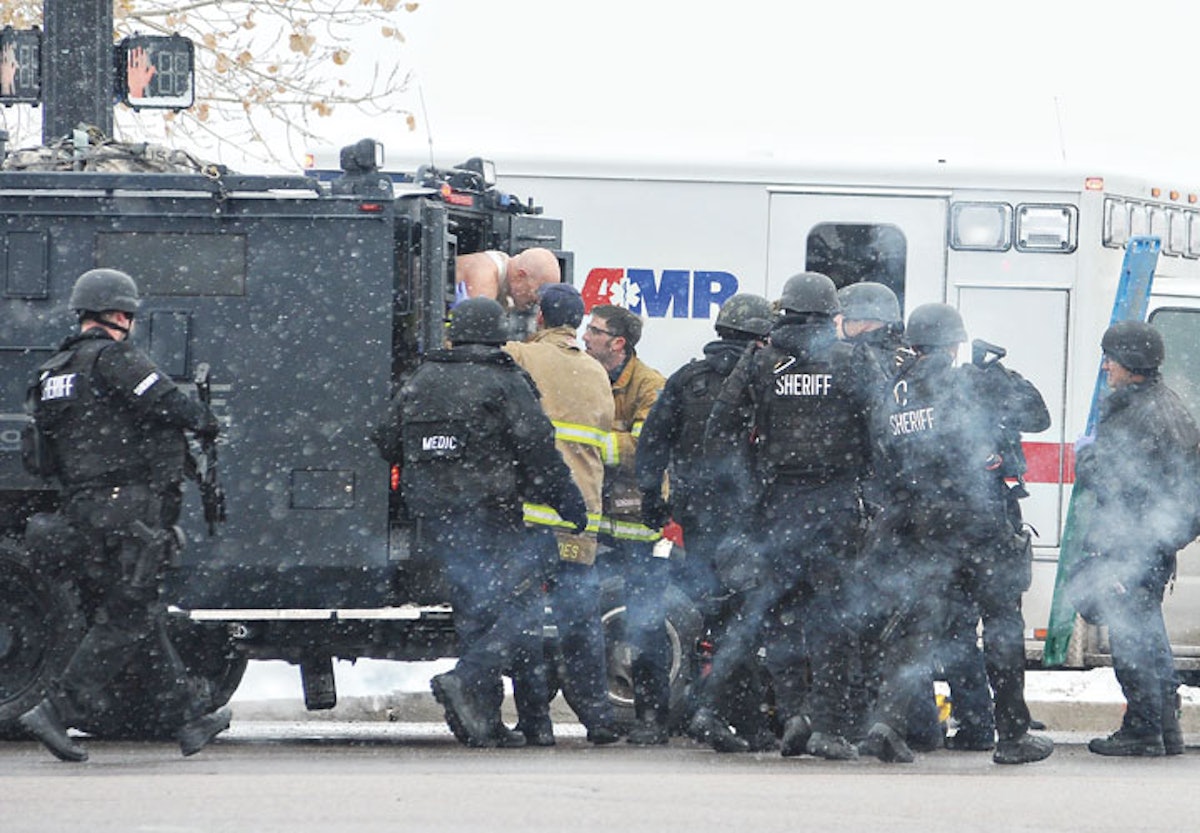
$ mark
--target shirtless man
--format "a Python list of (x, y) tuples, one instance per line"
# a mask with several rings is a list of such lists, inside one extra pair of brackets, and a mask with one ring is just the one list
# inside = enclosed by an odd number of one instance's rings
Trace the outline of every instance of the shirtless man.
[(456, 261), (456, 302), (473, 297), (491, 297), (509, 310), (526, 313), (537, 303), (538, 288), (544, 284), (561, 282), (561, 273), (558, 259), (550, 250), (543, 248), (531, 248), (513, 256), (497, 251), (487, 251), (457, 256)]

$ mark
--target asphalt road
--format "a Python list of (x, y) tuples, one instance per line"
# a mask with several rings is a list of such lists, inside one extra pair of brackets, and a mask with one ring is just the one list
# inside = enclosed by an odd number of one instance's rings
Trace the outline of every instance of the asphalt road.
[(59, 763), (34, 742), (0, 742), (0, 830), (10, 833), (74, 830), (168, 833), (386, 831), (571, 831), (719, 831), (723, 833), (796, 830), (961, 832), (966, 831), (1121, 831), (1191, 831), (1200, 815), (1200, 749), (1193, 745), (1183, 757), (1151, 760), (1105, 759), (1089, 754), (1079, 733), (1050, 733), (1060, 744), (1051, 759), (1031, 766), (999, 767), (986, 754), (941, 752), (920, 756), (914, 765), (886, 765), (871, 759), (836, 764), (806, 757), (784, 760), (776, 754), (722, 756), (677, 737), (668, 747), (641, 749), (622, 744), (596, 749), (585, 742), (578, 726), (560, 726), (558, 746), (550, 749), (470, 750), (456, 744), (444, 727), (434, 723), (235, 721), (232, 729), (199, 755), (184, 760), (172, 744), (87, 741), (92, 759), (82, 766)]

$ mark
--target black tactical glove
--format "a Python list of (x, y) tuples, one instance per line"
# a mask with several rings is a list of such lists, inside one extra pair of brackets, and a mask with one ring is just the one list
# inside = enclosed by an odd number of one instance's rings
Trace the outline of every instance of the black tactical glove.
[(220, 429), (219, 421), (211, 411), (207, 411), (200, 425), (194, 431), (197, 438), (204, 440), (213, 440), (218, 436)]
[(558, 508), (558, 514), (565, 521), (573, 525), (575, 533), (581, 533), (587, 530), (588, 520), (587, 508), (581, 496), (576, 489), (573, 498), (567, 501), (567, 505)]
[(641, 510), (642, 522), (648, 527), (658, 531), (664, 527), (670, 518), (670, 509), (667, 503), (663, 498), (660, 489), (649, 489), (642, 492)]

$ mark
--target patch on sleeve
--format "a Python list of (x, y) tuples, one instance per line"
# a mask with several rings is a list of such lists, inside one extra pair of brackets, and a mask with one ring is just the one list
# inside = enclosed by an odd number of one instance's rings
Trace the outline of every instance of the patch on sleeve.
[(137, 396), (141, 396), (157, 382), (161, 378), (157, 372), (151, 372), (133, 388), (133, 393)]

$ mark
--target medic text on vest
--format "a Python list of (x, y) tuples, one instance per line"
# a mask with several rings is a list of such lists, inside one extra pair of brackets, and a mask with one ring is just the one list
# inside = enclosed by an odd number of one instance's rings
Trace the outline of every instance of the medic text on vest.
[(775, 396), (824, 396), (829, 394), (832, 376), (828, 374), (812, 373), (779, 374), (776, 378)]
[(422, 437), (422, 451), (453, 451), (458, 449), (458, 440), (455, 436), (449, 435), (434, 435)]
[(738, 291), (739, 280), (730, 272), (716, 271), (662, 270), (660, 278), (653, 269), (631, 268), (594, 268), (589, 271), (581, 291), (587, 311), (595, 306), (607, 304), (624, 307), (635, 313), (654, 318), (666, 318), (669, 310), (672, 318), (687, 318), (708, 319), (714, 315), (722, 303)]
[(929, 407), (901, 412), (891, 415), (890, 421), (893, 432), (893, 436), (897, 436), (930, 430), (934, 427), (934, 409)]

